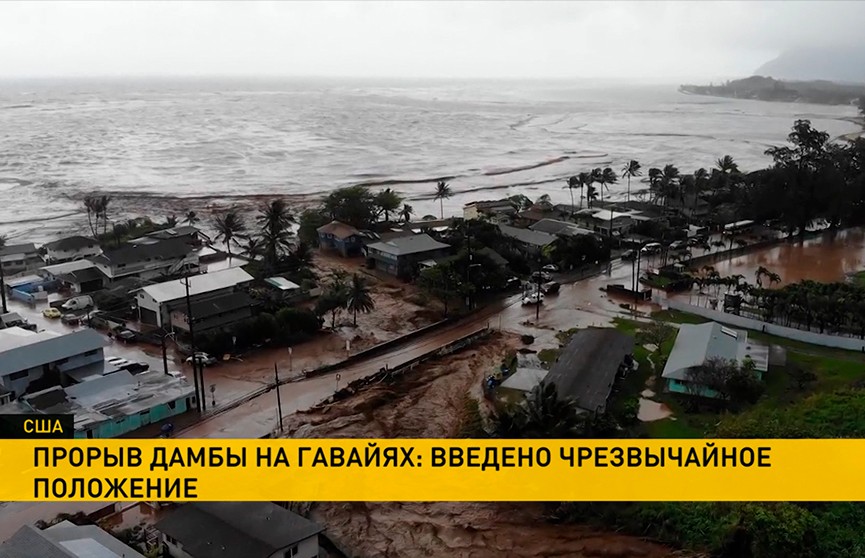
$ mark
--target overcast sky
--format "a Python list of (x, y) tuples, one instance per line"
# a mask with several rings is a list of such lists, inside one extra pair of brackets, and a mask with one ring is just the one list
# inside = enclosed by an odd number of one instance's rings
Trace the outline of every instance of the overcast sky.
[(736, 77), (747, 75), (788, 47), (847, 44), (858, 40), (865, 17), (865, 2), (623, 2), (347, 2), (73, 2), (2, 2), (0, 8), (0, 76), (137, 75), (249, 75), (459, 77), (571, 77), (665, 79)]

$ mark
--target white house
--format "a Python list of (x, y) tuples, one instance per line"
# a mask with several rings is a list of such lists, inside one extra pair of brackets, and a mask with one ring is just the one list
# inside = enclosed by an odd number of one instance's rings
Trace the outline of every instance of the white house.
[(321, 526), (271, 502), (200, 502), (196, 501), (181, 506), (155, 524), (155, 529), (161, 533), (161, 543), (172, 558), (317, 558), (319, 554), (318, 536), (324, 530)]
[(10, 245), (0, 248), (0, 265), (2, 265), (2, 270), (7, 276), (37, 269), (43, 262), (41, 256), (33, 243), (24, 243), (26, 244)]
[(142, 279), (151, 280), (166, 276), (176, 275), (186, 270), (197, 272), (199, 264), (198, 254), (190, 244), (184, 239), (171, 239), (145, 244), (128, 244), (112, 250), (106, 251), (90, 259), (110, 281), (128, 277), (137, 277)]
[(189, 281), (190, 303), (194, 305), (209, 300), (223, 297), (236, 291), (253, 280), (252, 276), (240, 268), (230, 268), (224, 270), (198, 275), (148, 286), (139, 290), (136, 297), (139, 311), (139, 317), (142, 322), (162, 327), (169, 325), (171, 318), (171, 312), (176, 309), (185, 308), (187, 287), (185, 281)]
[(50, 242), (43, 245), (45, 251), (44, 258), (47, 263), (61, 263), (70, 261), (79, 260), (98, 255), (102, 252), (99, 242), (95, 239), (81, 236), (71, 236)]
[[(61, 373), (67, 374), (77, 369), (99, 363), (104, 360), (103, 348), (106, 342), (102, 335), (91, 329), (82, 329), (72, 333), (61, 335), (47, 331), (37, 333), (16, 327), (0, 330), (0, 391), (14, 398), (23, 394), (32, 383), (50, 374), (56, 375), (56, 380), (59, 384)], [(0, 394), (1, 401), (4, 394)]]

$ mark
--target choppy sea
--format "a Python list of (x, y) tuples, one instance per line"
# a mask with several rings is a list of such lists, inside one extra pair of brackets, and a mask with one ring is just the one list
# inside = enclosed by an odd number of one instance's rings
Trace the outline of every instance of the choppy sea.
[[(448, 179), (456, 195), (444, 202), (445, 213), (456, 214), (466, 201), (523, 193), (533, 198), (547, 193), (557, 202), (570, 200), (564, 185), (568, 176), (601, 165), (618, 169), (629, 159), (638, 159), (645, 168), (672, 163), (688, 173), (729, 153), (745, 171), (767, 165), (766, 148), (783, 143), (794, 119), (806, 118), (835, 137), (859, 129), (846, 119), (856, 114), (854, 107), (775, 103), (694, 96), (679, 93), (676, 85), (633, 86), (578, 82), (213, 79), (0, 80), (0, 232), (13, 239), (44, 240), (83, 227), (81, 196), (94, 191), (112, 195), (112, 219), (148, 212), (156, 218), (194, 208), (202, 213), (272, 195), (284, 195), (299, 209), (333, 188), (354, 184), (393, 188), (403, 194), (419, 215), (439, 213), (439, 204), (431, 199), (435, 180)], [(620, 196), (626, 186), (622, 182), (610, 188), (612, 197)], [(645, 186), (634, 181), (632, 191)]]

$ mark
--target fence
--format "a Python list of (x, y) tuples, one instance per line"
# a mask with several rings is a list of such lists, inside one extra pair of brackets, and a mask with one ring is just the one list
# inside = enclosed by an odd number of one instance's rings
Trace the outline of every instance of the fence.
[(865, 340), (849, 337), (841, 337), (796, 329), (765, 322), (720, 311), (692, 305), (685, 302), (669, 298), (666, 302), (670, 309), (691, 313), (715, 321), (750, 330), (761, 331), (768, 334), (793, 340), (811, 344), (848, 350), (865, 352)]

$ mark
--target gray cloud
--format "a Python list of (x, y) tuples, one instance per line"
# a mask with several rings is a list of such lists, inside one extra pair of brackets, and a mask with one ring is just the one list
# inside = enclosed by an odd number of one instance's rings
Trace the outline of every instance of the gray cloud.
[(704, 78), (744, 75), (789, 47), (860, 43), (860, 27), (865, 18), (865, 2), (487, 2), (49, 2), (0, 2), (0, 76), (52, 75), (233, 74), (364, 76), (500, 77)]

